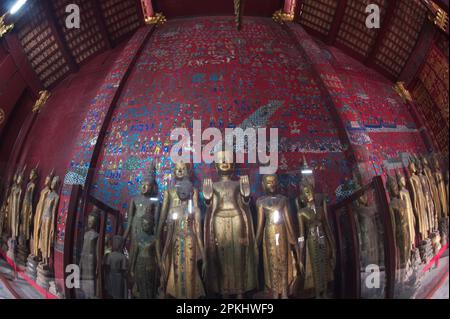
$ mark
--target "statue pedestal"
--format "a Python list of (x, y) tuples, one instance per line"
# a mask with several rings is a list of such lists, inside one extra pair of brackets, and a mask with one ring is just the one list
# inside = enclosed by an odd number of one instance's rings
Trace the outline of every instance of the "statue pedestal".
[(38, 257), (31, 255), (29, 255), (27, 259), (26, 273), (28, 277), (29, 277), (33, 280), (36, 281), (37, 277), (37, 270), (39, 261)]
[(48, 265), (45, 265), (41, 263), (40, 262), (37, 268), (37, 278), (36, 283), (41, 287), (48, 291), (50, 287), (50, 283), (53, 279), (53, 275)]
[(419, 249), (421, 258), (423, 263), (428, 264), (431, 260), (433, 257), (433, 252), (432, 241), (428, 238), (424, 240), (419, 244)]
[(19, 244), (17, 250), (16, 261), (16, 265), (20, 271), (25, 271), (27, 262), (27, 259), (29, 252), (28, 248), (25, 242), (22, 241), (24, 240), (19, 240)]
[(15, 239), (9, 237), (7, 245), (8, 247), (7, 253), (7, 257), (14, 262), (15, 262), (16, 243)]

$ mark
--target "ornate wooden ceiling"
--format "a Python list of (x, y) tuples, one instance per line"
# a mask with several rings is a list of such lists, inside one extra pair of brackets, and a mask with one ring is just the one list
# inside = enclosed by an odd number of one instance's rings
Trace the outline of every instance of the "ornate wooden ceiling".
[[(79, 66), (96, 54), (114, 46), (143, 24), (140, 0), (41, 0), (28, 2), (14, 31), (15, 35), (44, 87), (51, 88), (68, 74), (77, 70)], [(337, 46), (350, 55), (373, 67), (394, 81), (398, 78), (413, 53), (421, 31), (427, 18), (427, 10), (421, 0), (297, 0), (297, 21), (304, 26), (306, 30), (325, 42)], [(154, 12), (162, 12), (168, 19), (182, 17), (205, 15), (234, 15), (233, 0), (153, 0)], [(285, 0), (246, 0), (244, 15), (263, 16), (270, 17), (276, 11), (283, 7)], [(83, 22), (79, 30), (70, 30), (64, 27), (66, 15), (65, 8), (68, 3), (78, 3), (83, 13)], [(366, 17), (365, 8), (370, 3), (377, 3), (381, 9), (381, 29), (368, 29), (365, 24)], [(4, 12), (14, 1), (6, 0), (0, 5), (0, 10)], [(436, 0), (440, 3), (447, 3), (448, 11), (448, 0)]]

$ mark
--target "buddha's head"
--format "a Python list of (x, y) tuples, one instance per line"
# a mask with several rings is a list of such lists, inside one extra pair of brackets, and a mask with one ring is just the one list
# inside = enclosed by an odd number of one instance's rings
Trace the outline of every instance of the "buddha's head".
[(358, 204), (360, 204), (362, 206), (368, 206), (369, 202), (368, 196), (367, 192), (364, 192), (357, 200)]
[(433, 156), (432, 161), (433, 159), (433, 164), (435, 168), (435, 170), (440, 171), (440, 164), (439, 160), (437, 156)]
[(215, 160), (215, 165), (219, 175), (231, 175), (234, 171), (234, 167), (233, 154), (232, 152), (224, 151), (218, 151), (220, 152), (216, 153)]
[(52, 171), (45, 179), (44, 184), (46, 187), (50, 187), (54, 176), (54, 171)]
[(29, 180), (31, 181), (35, 181), (38, 177), (38, 172), (36, 168), (34, 168), (30, 171)]
[(88, 218), (88, 228), (90, 229), (94, 229), (94, 231), (97, 227), (97, 224), (99, 216), (99, 210), (96, 208), (95, 207), (89, 215)]
[(50, 186), (53, 191), (57, 191), (59, 189), (60, 183), (60, 178), (59, 176), (55, 176), (52, 180), (51, 185), (52, 186)]
[(391, 197), (395, 198), (399, 197), (399, 189), (397, 181), (391, 176), (389, 174), (387, 182), (389, 192), (391, 196)]
[(154, 192), (156, 180), (156, 168), (153, 162), (152, 162), (151, 166), (147, 174), (147, 175), (144, 176), (143, 181), (141, 187), (141, 193), (146, 196), (150, 195)]
[(408, 168), (411, 174), (417, 174), (418, 170), (417, 169), (416, 162), (415, 164), (414, 160), (410, 160), (409, 165), (408, 163)]
[(262, 179), (262, 186), (264, 191), (269, 194), (273, 194), (277, 192), (278, 188), (278, 179), (277, 175), (273, 174), (269, 174), (271, 175), (264, 175)]
[(306, 205), (313, 202), (314, 200), (314, 192), (313, 185), (310, 183), (306, 181), (301, 183), (300, 184), (300, 199), (303, 204)]
[(123, 237), (119, 235), (114, 235), (112, 239), (112, 251), (117, 252), (121, 251), (123, 248)]
[(179, 162), (175, 164), (174, 174), (176, 179), (178, 180), (188, 177), (189, 171), (189, 165), (183, 162)]

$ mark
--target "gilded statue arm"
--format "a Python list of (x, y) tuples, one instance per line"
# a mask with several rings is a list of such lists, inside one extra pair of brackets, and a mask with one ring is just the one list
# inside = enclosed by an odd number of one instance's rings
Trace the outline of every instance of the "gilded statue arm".
[(241, 176), (240, 179), (240, 192), (244, 203), (247, 204), (250, 202), (251, 189), (250, 185), (249, 178), (248, 176)]
[(161, 208), (160, 203), (159, 201), (154, 204), (155, 206), (155, 223), (153, 233), (155, 235), (155, 239), (153, 243), (153, 245), (155, 245), (156, 247), (157, 239), (156, 237), (158, 229), (160, 220), (160, 212)]
[(257, 225), (256, 242), (258, 246), (261, 245), (264, 227), (265, 221), (264, 206), (259, 203), (257, 203)]
[(305, 238), (305, 230), (304, 219), (305, 217), (298, 199), (296, 199), (295, 204), (296, 202), (297, 213), (299, 225), (299, 235), (297, 249), (297, 253), (299, 261), (300, 273), (304, 272), (304, 268)]
[(213, 183), (211, 179), (208, 178), (204, 180), (203, 184), (203, 188), (202, 190), (206, 205), (209, 207), (211, 206), (213, 198)]
[(285, 218), (285, 220), (289, 243), (292, 245), (296, 246), (298, 237), (295, 230), (293, 221), (289, 211), (289, 203), (287, 199), (286, 198), (285, 204), (283, 210), (283, 215)]
[(50, 247), (55, 244), (54, 243), (56, 238), (55, 235), (55, 226), (56, 216), (59, 204), (59, 196), (56, 196), (55, 200), (54, 201), (54, 205), (52, 209), (51, 221), (50, 226), (50, 240), (49, 247)]
[(161, 259), (162, 252), (161, 251), (161, 240), (162, 232), (164, 225), (166, 222), (170, 205), (170, 195), (168, 190), (167, 189), (164, 193), (163, 198), (163, 202), (161, 210), (161, 216), (158, 223), (158, 226), (156, 234), (156, 252), (158, 265), (161, 267), (162, 260)]

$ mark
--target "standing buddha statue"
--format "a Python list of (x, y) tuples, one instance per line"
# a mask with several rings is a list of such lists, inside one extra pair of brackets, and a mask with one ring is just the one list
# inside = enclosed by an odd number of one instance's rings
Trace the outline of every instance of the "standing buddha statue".
[(422, 185), (420, 177), (419, 179), (416, 163), (412, 159), (408, 165), (409, 173), (410, 173), (409, 180), (409, 184), (411, 191), (414, 212), (421, 240), (425, 240), (428, 236), (428, 218), (426, 214), (426, 203)]
[(51, 257), (52, 256), (51, 251), (53, 243), (54, 243), (55, 225), (56, 216), (59, 203), (59, 197), (58, 193), (60, 185), (60, 180), (59, 176), (55, 176), (52, 180), (50, 187), (50, 192), (46, 198), (42, 209), (41, 224), (41, 228), (39, 234), (39, 249), (42, 255), (42, 260), (44, 265), (48, 265)]
[[(156, 243), (157, 258), (160, 269), (163, 269), (161, 256), (162, 254), (162, 248), (161, 241), (163, 240), (164, 230), (166, 223), (170, 218), (168, 219), (169, 212), (175, 207), (179, 206), (181, 203), (177, 193), (177, 187), (178, 183), (182, 181), (189, 180), (189, 165), (183, 162), (175, 163), (174, 175), (175, 177), (175, 185), (167, 189), (164, 193), (163, 198), (163, 202), (161, 210), (161, 216), (158, 223)], [(194, 188), (193, 193), (193, 206), (198, 208), (198, 190)]]
[(295, 278), (294, 277), (296, 271), (295, 264), (294, 247), (296, 247), (298, 237), (295, 233), (294, 226), (289, 211), (289, 203), (286, 197), (278, 193), (278, 177), (275, 175), (265, 175), (262, 179), (262, 187), (266, 194), (258, 199), (256, 203), (257, 211), (257, 232), (256, 239), (259, 246), (262, 242), (263, 251), (265, 288), (273, 294), (274, 299), (282, 298), (288, 299), (289, 289)]
[(201, 272), (198, 266), (200, 261), (203, 260), (203, 269), (205, 265), (204, 260), (203, 233), (201, 226), (201, 214), (200, 210), (193, 202), (192, 198), (194, 191), (192, 183), (188, 180), (184, 180), (177, 183), (176, 187), (180, 205), (170, 209), (168, 219), (168, 234), (163, 254), (163, 260), (165, 260), (163, 273), (167, 277), (164, 277), (162, 288), (165, 294), (176, 299), (196, 299), (206, 296), (201, 277)]
[(304, 289), (314, 288), (316, 298), (328, 298), (328, 282), (332, 279), (336, 260), (335, 257), (335, 247), (332, 233), (328, 221), (326, 209), (326, 200), (323, 201), (322, 207), (318, 210), (316, 209), (314, 193), (313, 187), (313, 183), (304, 177), (300, 185), (300, 196), (296, 200), (297, 213), (300, 232), (299, 231), (300, 260), (304, 261), (305, 269), (305, 282)]
[(406, 215), (408, 228), (409, 238), (409, 243), (408, 245), (410, 249), (415, 249), (415, 243), (416, 233), (415, 229), (416, 223), (416, 218), (415, 218), (413, 206), (411, 198), (410, 193), (407, 188), (407, 182), (405, 176), (397, 174), (397, 179), (400, 190), (399, 195), (400, 193), (400, 198), (405, 204)]
[(433, 223), (435, 231), (438, 226), (438, 222), (442, 213), (442, 207), (437, 184), (436, 185), (436, 180), (430, 166), (428, 159), (424, 155), (421, 159), (421, 165), (423, 168), (423, 172), (428, 182), (428, 188), (430, 189), (430, 193), (434, 208), (433, 219)]
[(8, 207), (10, 217), (11, 225), (11, 230), (12, 237), (15, 241), (19, 235), (20, 213), (20, 209), (22, 196), (22, 186), (25, 168), (22, 171), (18, 173), (16, 178), (16, 182), (11, 192), (10, 201)]
[(411, 255), (411, 250), (409, 234), (408, 218), (408, 214), (406, 210), (406, 203), (400, 199), (400, 193), (397, 181), (389, 175), (388, 177), (388, 188), (390, 196), (390, 210), (391, 218), (395, 235), (395, 241), (399, 257), (398, 262), (397, 268), (401, 269), (405, 269), (407, 267), (407, 263), (410, 259)]
[(449, 209), (447, 197), (448, 197), (447, 191), (445, 183), (438, 158), (435, 155), (433, 158), (434, 170), (433, 174), (437, 187), (438, 195), (441, 205), (441, 213), (439, 217), (440, 218), (448, 218)]
[[(152, 235), (152, 242), (146, 251), (152, 263), (148, 265), (154, 273), (148, 278), (153, 281), (144, 284), (147, 285), (146, 292), (138, 291), (141, 284), (137, 278), (133, 278), (133, 274), (137, 276), (139, 273), (130, 269), (131, 279), (134, 284), (133, 295), (139, 298), (143, 296), (147, 298), (156, 298), (158, 284), (156, 281), (157, 263), (156, 250), (156, 235), (160, 211), (159, 199), (157, 197), (156, 170), (155, 164), (152, 163), (148, 174), (144, 177), (141, 188), (141, 194), (133, 198), (129, 204), (128, 215), (128, 225), (124, 235), (124, 240), (130, 239), (130, 261), (137, 261), (136, 251), (141, 243), (142, 239)], [(149, 214), (147, 222), (149, 229), (145, 231), (143, 229), (143, 219), (146, 214)], [(133, 267), (133, 262), (130, 262), (130, 267)]]
[(242, 298), (245, 293), (256, 288), (256, 249), (253, 223), (249, 205), (250, 199), (250, 185), (248, 176), (241, 176), (239, 182), (232, 179), (235, 168), (233, 162), (234, 153), (221, 151), (216, 154), (215, 164), (219, 177), (219, 181), (214, 183), (208, 178), (203, 181), (203, 194), (207, 207), (207, 212), (205, 222), (205, 246), (207, 262), (207, 277), (206, 281), (209, 288), (208, 293), (218, 293), (225, 297), (232, 295)]
[(420, 160), (416, 159), (417, 164), (418, 174), (422, 184), (422, 188), (425, 200), (425, 210), (426, 214), (425, 215), (428, 219), (428, 232), (429, 234), (435, 230), (436, 226), (435, 209), (432, 194), (428, 180), (424, 172), (423, 166)]
[(34, 198), (36, 186), (36, 181), (38, 177), (37, 167), (31, 170), (29, 178), (29, 182), (27, 185), (22, 205), (21, 216), (21, 235), (25, 244), (30, 240), (31, 234), (31, 225), (33, 214), (33, 208)]
[(51, 184), (54, 177), (54, 172), (52, 171), (46, 178), (44, 183), (44, 187), (40, 193), (39, 199), (37, 204), (35, 213), (34, 218), (33, 233), (33, 237), (31, 249), (31, 253), (33, 257), (38, 258), (39, 254), (39, 242), (41, 226), (41, 221), (43, 213), (44, 206), (46, 199), (51, 192)]
[(81, 283), (80, 287), (85, 299), (93, 299), (97, 297), (99, 292), (96, 290), (97, 286), (96, 282), (99, 274), (98, 263), (99, 245), (99, 234), (97, 230), (99, 217), (99, 210), (96, 208), (88, 215), (88, 229), (84, 235), (79, 267), (81, 276)]

